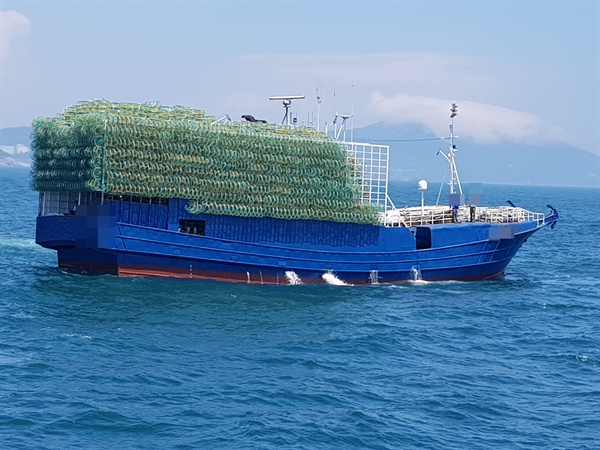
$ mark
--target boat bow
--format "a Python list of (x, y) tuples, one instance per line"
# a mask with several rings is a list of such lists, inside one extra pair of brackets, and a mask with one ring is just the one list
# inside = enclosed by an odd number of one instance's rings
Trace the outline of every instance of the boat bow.
[(550, 225), (552, 230), (553, 229), (554, 229), (557, 223), (559, 218), (559, 214), (557, 210), (551, 204), (547, 204), (546, 206), (551, 209), (552, 212), (544, 217), (544, 226)]

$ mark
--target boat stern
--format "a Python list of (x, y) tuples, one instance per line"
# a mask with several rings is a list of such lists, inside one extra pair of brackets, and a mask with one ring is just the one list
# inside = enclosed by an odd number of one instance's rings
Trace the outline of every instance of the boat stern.
[(84, 248), (116, 249), (116, 215), (108, 205), (78, 205), (76, 209), (70, 213), (58, 215), (58, 214), (38, 216), (36, 226), (36, 243), (44, 247), (56, 250), (67, 247)]

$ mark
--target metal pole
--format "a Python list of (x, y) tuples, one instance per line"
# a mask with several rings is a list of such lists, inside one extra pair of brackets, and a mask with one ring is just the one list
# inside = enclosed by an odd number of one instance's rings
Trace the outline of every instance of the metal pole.
[(107, 127), (108, 119), (105, 119), (104, 126), (104, 138), (103, 147), (102, 168), (101, 193), (101, 204), (105, 203), (104, 202), (105, 182), (105, 173), (106, 169), (105, 164), (106, 153), (107, 131)]

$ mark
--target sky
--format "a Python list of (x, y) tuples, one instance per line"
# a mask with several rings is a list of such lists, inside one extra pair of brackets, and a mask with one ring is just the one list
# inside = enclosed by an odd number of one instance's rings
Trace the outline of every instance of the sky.
[(304, 95), (306, 99), (293, 101), (292, 110), (301, 125), (318, 120), (320, 129), (332, 124), (336, 113), (352, 115), (351, 126), (360, 127), (379, 122), (401, 125), (420, 125), (436, 136), (447, 135), (450, 104), (458, 103), (457, 133), (478, 143), (566, 144), (600, 155), (600, 1), (588, 1), (426, 1), (250, 1), (138, 1), (0, 0), (0, 128), (28, 125), (38, 116), (55, 116), (77, 101), (96, 99), (140, 103), (153, 100), (167, 106), (181, 105), (202, 109), (217, 119), (227, 114), (236, 121), (245, 113), (273, 123), (282, 121), (284, 110), (280, 101), (269, 101), (269, 96)]

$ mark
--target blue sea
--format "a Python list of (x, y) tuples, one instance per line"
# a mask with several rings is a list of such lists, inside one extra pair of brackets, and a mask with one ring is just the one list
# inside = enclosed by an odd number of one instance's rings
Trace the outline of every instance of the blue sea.
[[(369, 286), (257, 286), (195, 280), (143, 278), (74, 273), (58, 269), (55, 254), (34, 244), (37, 194), (28, 189), (28, 169), (0, 169), (0, 447), (8, 449), (364, 449), (532, 449), (600, 449), (600, 193), (598, 189), (520, 186), (484, 186), (482, 203), (503, 204), (508, 199), (531, 210), (547, 212), (547, 202), (557, 208), (561, 217), (555, 230), (543, 229), (528, 240), (508, 267), (505, 280), (489, 282), (451, 282)], [(395, 183), (390, 192), (397, 206), (421, 203), (416, 184)], [(436, 192), (427, 191), (428, 202), (435, 201)]]

